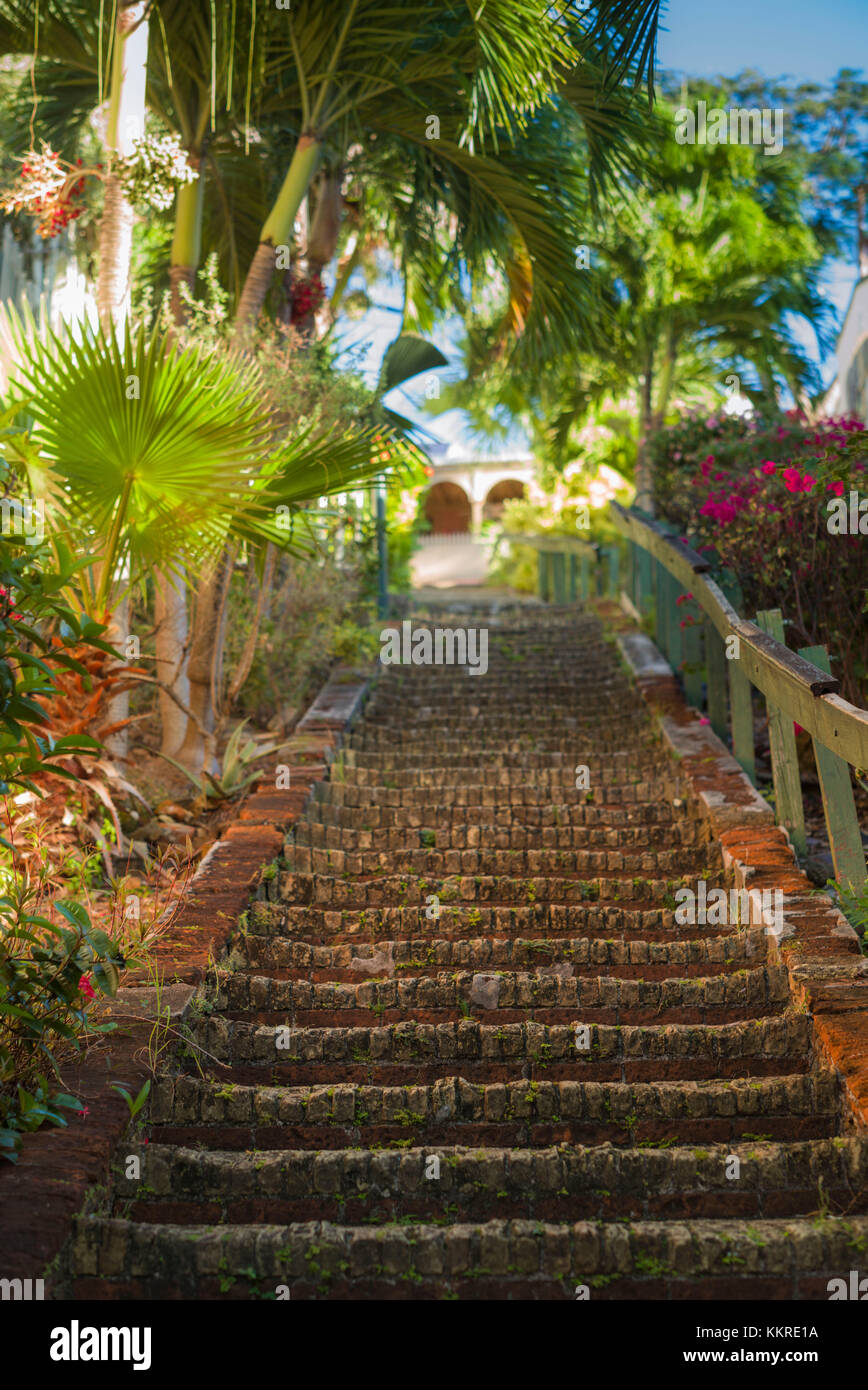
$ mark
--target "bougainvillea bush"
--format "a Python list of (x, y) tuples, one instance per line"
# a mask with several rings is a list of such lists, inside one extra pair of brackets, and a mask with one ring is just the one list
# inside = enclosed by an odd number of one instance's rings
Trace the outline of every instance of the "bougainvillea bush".
[[(753, 618), (758, 610), (779, 607), (783, 611), (788, 644), (792, 647), (825, 644), (848, 700), (864, 705), (868, 659), (868, 534), (851, 533), (851, 516), (862, 516), (868, 533), (868, 433), (857, 419), (827, 419), (811, 424), (796, 411), (772, 420), (747, 420), (731, 417), (688, 417), (654, 435), (651, 444), (655, 475), (655, 509), (658, 516), (671, 521), (712, 561), (715, 570), (728, 569), (738, 578), (743, 594), (742, 616)], [(857, 512), (864, 497), (867, 510)]]

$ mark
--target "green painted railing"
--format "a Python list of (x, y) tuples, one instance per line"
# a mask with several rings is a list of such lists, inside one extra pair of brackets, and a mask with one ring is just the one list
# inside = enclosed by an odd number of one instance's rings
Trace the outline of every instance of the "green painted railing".
[[(866, 881), (866, 865), (848, 765), (868, 768), (868, 712), (840, 698), (840, 682), (831, 676), (829, 656), (824, 647), (803, 648), (796, 654), (785, 646), (781, 610), (757, 613), (755, 623), (740, 617), (741, 591), (733, 576), (719, 583), (710, 577), (710, 564), (673, 534), (672, 526), (611, 502), (610, 515), (626, 540), (626, 580), (622, 596), (637, 617), (652, 619), (656, 643), (674, 669), (682, 675), (688, 703), (701, 709), (704, 687), (710, 724), (722, 739), (730, 737), (734, 755), (755, 785), (752, 689), (757, 689), (766, 699), (777, 822), (785, 827), (798, 854), (805, 854), (806, 840), (801, 785), (793, 723), (798, 722), (812, 737), (832, 857), (838, 881), (859, 890)], [(681, 627), (686, 611), (677, 599), (690, 593), (702, 611), (702, 622)]]
[(512, 543), (529, 547), (538, 552), (538, 593), (543, 600), (560, 604), (586, 600), (594, 596), (618, 597), (619, 587), (620, 558), (618, 545), (602, 546), (565, 534), (553, 533), (528, 535), (505, 533), (505, 537)]
[[(798, 854), (805, 854), (806, 838), (801, 786), (793, 722), (798, 722), (812, 737), (832, 857), (838, 881), (859, 891), (866, 881), (866, 866), (848, 766), (868, 768), (868, 712), (839, 697), (840, 682), (830, 674), (830, 659), (824, 647), (803, 648), (796, 654), (785, 646), (781, 610), (762, 612), (753, 623), (738, 615), (743, 596), (734, 575), (712, 580), (709, 563), (674, 534), (675, 528), (638, 510), (610, 503), (610, 516), (624, 538), (624, 547), (595, 545), (567, 535), (509, 535), (511, 541), (534, 548), (538, 552), (540, 598), (564, 604), (600, 596), (618, 599), (639, 621), (649, 620), (657, 646), (682, 679), (687, 702), (699, 710), (706, 706), (710, 724), (721, 739), (730, 740), (734, 756), (756, 785), (752, 689), (758, 690), (766, 699), (777, 823), (785, 827)], [(693, 624), (678, 599), (690, 594), (702, 611), (701, 621)]]

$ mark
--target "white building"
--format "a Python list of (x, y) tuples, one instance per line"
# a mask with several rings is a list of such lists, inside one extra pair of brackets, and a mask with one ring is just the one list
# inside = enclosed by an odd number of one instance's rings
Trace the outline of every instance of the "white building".
[(823, 413), (832, 416), (852, 416), (868, 423), (868, 277), (857, 282), (852, 293), (836, 348), (836, 375), (823, 401)]

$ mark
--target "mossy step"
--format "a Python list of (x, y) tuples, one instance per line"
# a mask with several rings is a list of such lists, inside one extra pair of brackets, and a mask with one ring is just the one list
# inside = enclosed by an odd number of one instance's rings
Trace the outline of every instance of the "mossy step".
[(329, 1125), (339, 1128), (405, 1123), (407, 1131), (445, 1124), (518, 1120), (533, 1124), (555, 1119), (590, 1121), (626, 1130), (627, 1141), (644, 1122), (661, 1121), (674, 1127), (680, 1122), (720, 1118), (740, 1123), (757, 1140), (763, 1137), (763, 1126), (778, 1117), (835, 1116), (837, 1112), (836, 1079), (831, 1071), (750, 1079), (637, 1083), (529, 1080), (480, 1085), (452, 1075), (432, 1084), (387, 1086), (347, 1083), (312, 1086), (244, 1086), (196, 1077), (157, 1078), (153, 1083), (149, 1116), (152, 1124), (249, 1125), (255, 1127)]
[(439, 916), (424, 904), (335, 909), (273, 901), (254, 902), (246, 915), (245, 933), (268, 938), (287, 938), (324, 943), (367, 941), (374, 945), (384, 938), (397, 939), (407, 936), (426, 939), (508, 935), (540, 939), (586, 936), (594, 940), (609, 939), (683, 942), (694, 938), (716, 939), (722, 936), (734, 941), (747, 932), (743, 927), (708, 926), (706, 932), (694, 925), (675, 923), (673, 908), (638, 905), (626, 906), (598, 901), (575, 904), (541, 902), (507, 905), (441, 903)]
[[(696, 890), (696, 872), (669, 877), (635, 875), (631, 877), (597, 872), (586, 877), (557, 874), (515, 877), (507, 875), (455, 875), (442, 878), (386, 874), (365, 879), (287, 870), (278, 872), (278, 898), (290, 904), (330, 907), (334, 909), (397, 906), (428, 906), (433, 914), (450, 904), (484, 904), (516, 905), (542, 902), (578, 905), (584, 902), (628, 903), (632, 906), (676, 906), (675, 892), (683, 886)], [(705, 875), (708, 889), (725, 885), (722, 871)]]
[(241, 1282), (240, 1297), (275, 1296), (284, 1285), (294, 1297), (352, 1297), (359, 1287), (421, 1290), (432, 1296), (479, 1296), (481, 1279), (507, 1291), (514, 1284), (517, 1294), (537, 1283), (542, 1297), (576, 1298), (576, 1287), (599, 1297), (617, 1283), (650, 1297), (701, 1296), (716, 1287), (732, 1289), (732, 1297), (754, 1298), (761, 1287), (777, 1298), (828, 1298), (830, 1280), (847, 1280), (849, 1270), (864, 1266), (868, 1249), (868, 1217), (738, 1221), (591, 1222), (559, 1223), (500, 1220), (440, 1227), (432, 1225), (341, 1226), (326, 1222), (275, 1225), (178, 1227), (95, 1217), (76, 1219), (72, 1254), (78, 1274), (147, 1287), (157, 1297), (162, 1284), (199, 1298), (211, 1279), (216, 1286)]
[(723, 865), (719, 846), (710, 843), (695, 846), (616, 848), (502, 848), (494, 847), (443, 849), (420, 847), (386, 850), (313, 847), (287, 840), (283, 857), (286, 870), (291, 873), (327, 875), (343, 874), (368, 876), (385, 873), (391, 878), (403, 875), (446, 877), (476, 875), (484, 877), (530, 878), (552, 875), (569, 875), (589, 879), (598, 874), (660, 879), (670, 876), (681, 879), (692, 873), (695, 879)]
[[(343, 850), (406, 851), (421, 848), (444, 850), (452, 849), (551, 850), (590, 850), (606, 848), (614, 852), (626, 850), (631, 852), (677, 848), (690, 849), (709, 845), (708, 832), (702, 824), (695, 821), (645, 826), (630, 825), (617, 827), (570, 825), (554, 825), (533, 827), (471, 824), (438, 826), (434, 828), (412, 827), (360, 828), (323, 822), (312, 815), (293, 824), (288, 843), (314, 848)], [(318, 803), (311, 810), (322, 809), (324, 803)]]
[(304, 971), (349, 970), (364, 975), (383, 972), (434, 973), (444, 968), (485, 970), (570, 963), (576, 972), (664, 970), (673, 972), (702, 969), (710, 974), (765, 960), (768, 940), (762, 928), (752, 928), (735, 935), (681, 941), (607, 940), (588, 937), (552, 938), (490, 937), (378, 938), (375, 943), (320, 945), (294, 938), (264, 938), (248, 935), (235, 942), (232, 954), (232, 967), (252, 969), (259, 965), (275, 969)]
[[(536, 1059), (568, 1063), (579, 1080), (583, 1069), (610, 1062), (623, 1070), (628, 1064), (644, 1062), (673, 1066), (680, 1061), (691, 1061), (708, 1069), (702, 1075), (713, 1078), (722, 1063), (770, 1063), (779, 1072), (797, 1059), (810, 1057), (813, 1039), (811, 1019), (806, 1014), (785, 1014), (765, 1018), (711, 1025), (675, 1024), (628, 1026), (590, 1025), (586, 1049), (575, 1025), (526, 1022), (496, 1024), (467, 1019), (457, 1022), (422, 1024), (409, 1021), (375, 1027), (281, 1028), (228, 1021), (217, 1015), (197, 1019), (191, 1026), (198, 1042), (215, 1060), (250, 1062), (272, 1067), (276, 1062), (377, 1063), (434, 1063), (454, 1067), (464, 1063), (530, 1062)], [(753, 1074), (743, 1065), (742, 1074)]]
[[(795, 1214), (801, 1202), (803, 1215), (814, 1202), (861, 1215), (868, 1206), (868, 1136), (796, 1142), (785, 1144), (763, 1141), (694, 1147), (662, 1145), (627, 1149), (609, 1145), (533, 1149), (428, 1145), (399, 1150), (265, 1150), (242, 1152), (157, 1144), (150, 1147), (143, 1179), (128, 1179), (120, 1166), (115, 1181), (116, 1198), (137, 1203), (137, 1219), (153, 1220), (148, 1207), (189, 1204), (183, 1220), (193, 1219), (197, 1203), (216, 1203), (221, 1215), (255, 1199), (263, 1212), (280, 1203), (292, 1203), (302, 1212), (325, 1208), (338, 1223), (387, 1219), (425, 1210), (440, 1225), (483, 1213), (490, 1206), (526, 1208), (529, 1218), (562, 1206), (572, 1208), (572, 1218), (599, 1219), (624, 1210), (635, 1219), (652, 1219), (664, 1214), (725, 1215), (697, 1209), (717, 1203), (751, 1216)], [(293, 1215), (292, 1220), (312, 1219), (310, 1215)]]
[(620, 978), (616, 975), (574, 975), (569, 961), (558, 965), (540, 964), (534, 972), (510, 970), (489, 972), (456, 970), (418, 976), (403, 971), (388, 979), (385, 966), (378, 969), (379, 978), (348, 982), (310, 982), (231, 972), (223, 973), (212, 1001), (217, 1011), (285, 1014), (287, 1023), (299, 1011), (402, 1010), (406, 1018), (415, 1010), (458, 1010), (464, 1004), (495, 1013), (502, 1010), (575, 1009), (578, 1020), (597, 1010), (613, 1011), (615, 1023), (630, 1023), (630, 1014), (638, 1011), (678, 1021), (679, 1014), (689, 1011), (713, 1018), (716, 1010), (748, 1009), (754, 1012), (779, 1010), (790, 1002), (786, 967), (766, 965), (727, 974), (649, 980)]

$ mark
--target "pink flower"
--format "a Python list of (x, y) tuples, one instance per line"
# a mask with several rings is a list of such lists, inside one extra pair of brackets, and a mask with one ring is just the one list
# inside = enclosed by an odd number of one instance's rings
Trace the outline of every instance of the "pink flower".
[(86, 1117), (89, 1113), (89, 1107), (85, 1106), (84, 1108), (76, 1112), (79, 1116)]
[(777, 464), (771, 460), (767, 460), (762, 465), (761, 471), (765, 474), (770, 475), (775, 473)]
[(827, 484), (827, 490), (831, 490), (835, 496), (841, 497), (843, 495), (844, 485), (842, 481), (837, 481)]
[(813, 475), (807, 473), (802, 477), (801, 490), (809, 493), (816, 484), (817, 480)]
[(784, 470), (783, 477), (787, 490), (793, 493), (799, 492), (801, 489), (802, 481), (801, 476), (797, 469), (791, 467)]
[(89, 999), (93, 999), (97, 996), (90, 983), (88, 975), (84, 974), (80, 977), (78, 987), (79, 991)]
[(710, 720), (708, 717), (702, 716), (699, 720), (700, 725), (710, 725)]

